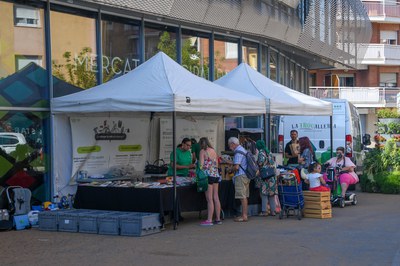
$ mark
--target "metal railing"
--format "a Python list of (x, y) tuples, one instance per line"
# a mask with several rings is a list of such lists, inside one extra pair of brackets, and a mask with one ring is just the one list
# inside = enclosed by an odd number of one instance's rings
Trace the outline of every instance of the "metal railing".
[(364, 55), (363, 58), (359, 58), (360, 64), (381, 64), (390, 63), (395, 65), (400, 64), (400, 45), (378, 44), (360, 44), (359, 47), (360, 51), (364, 51), (361, 53)]
[(356, 105), (359, 105), (375, 107), (397, 107), (397, 96), (400, 91), (400, 87), (391, 88), (387, 87), (309, 87), (309, 94), (314, 97), (322, 99), (323, 98), (335, 98), (346, 99)]
[(386, 1), (388, 2), (383, 1), (379, 2), (380, 3), (366, 1), (362, 1), (369, 17), (376, 17), (380, 16), (391, 17), (395, 17), (400, 18), (400, 5), (395, 3), (394, 1)]

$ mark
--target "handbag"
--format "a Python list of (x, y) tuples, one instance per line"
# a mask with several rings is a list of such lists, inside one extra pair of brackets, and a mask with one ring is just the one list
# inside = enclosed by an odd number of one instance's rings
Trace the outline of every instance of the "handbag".
[(273, 167), (265, 166), (260, 169), (260, 177), (263, 179), (268, 179), (274, 176), (275, 176), (276, 172), (275, 173), (275, 168)]
[(145, 174), (165, 174), (168, 170), (168, 166), (164, 161), (163, 159), (157, 159), (157, 160), (152, 163), (154, 164), (149, 164), (147, 161), (147, 163), (144, 170)]
[(208, 177), (206, 173), (201, 169), (198, 167), (196, 170), (196, 176), (197, 192), (206, 192), (208, 188)]

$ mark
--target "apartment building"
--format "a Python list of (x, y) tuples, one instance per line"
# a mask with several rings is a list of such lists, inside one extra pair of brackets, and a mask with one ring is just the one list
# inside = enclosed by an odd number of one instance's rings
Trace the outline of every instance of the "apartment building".
[(376, 128), (375, 124), (377, 121), (376, 114), (377, 108), (388, 107), (399, 107), (398, 93), (400, 92), (400, 1), (394, 0), (362, 0), (363, 4), (372, 24), (372, 36), (368, 43), (360, 44), (358, 48), (359, 53), (357, 68), (349, 68), (317, 70), (317, 69), (310, 71), (310, 94), (320, 98), (324, 97), (343, 98), (347, 99), (357, 106), (362, 118), (362, 124), (365, 132), (372, 135), (375, 134)]

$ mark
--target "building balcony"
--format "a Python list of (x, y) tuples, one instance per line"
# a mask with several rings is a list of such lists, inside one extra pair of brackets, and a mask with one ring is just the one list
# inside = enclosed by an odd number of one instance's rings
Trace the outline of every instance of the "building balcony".
[(398, 96), (400, 92), (400, 87), (391, 88), (387, 87), (310, 87), (309, 94), (314, 97), (322, 99), (325, 98), (335, 98), (346, 99), (352, 103), (357, 107), (365, 107), (363, 108), (372, 107), (398, 107)]
[(372, 2), (364, 0), (363, 3), (365, 7), (370, 20), (370, 21), (375, 22), (399, 23), (400, 23), (400, 5), (393, 2), (387, 1), (386, 2), (381, 0), (380, 2), (379, 0)]
[(400, 65), (400, 45), (378, 44), (359, 44), (359, 55), (363, 55), (363, 58), (360, 58), (359, 63), (365, 65)]

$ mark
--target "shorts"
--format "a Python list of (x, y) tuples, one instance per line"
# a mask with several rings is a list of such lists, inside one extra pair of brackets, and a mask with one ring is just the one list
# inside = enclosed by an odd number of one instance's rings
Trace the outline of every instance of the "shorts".
[(359, 181), (355, 179), (351, 174), (347, 173), (344, 173), (339, 176), (339, 180), (340, 184), (345, 183), (348, 185), (356, 184)]
[(209, 185), (216, 184), (220, 182), (220, 177), (216, 177), (208, 176), (208, 183)]
[(248, 198), (249, 196), (249, 185), (250, 181), (247, 177), (246, 175), (240, 175), (235, 177), (235, 181), (234, 185), (235, 189), (235, 199), (241, 199)]

